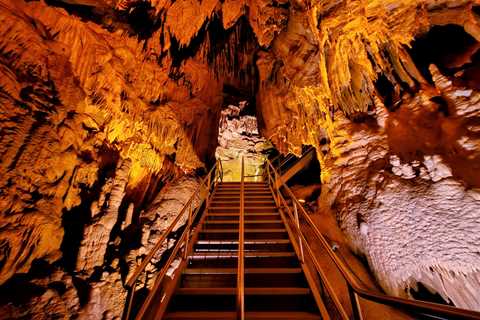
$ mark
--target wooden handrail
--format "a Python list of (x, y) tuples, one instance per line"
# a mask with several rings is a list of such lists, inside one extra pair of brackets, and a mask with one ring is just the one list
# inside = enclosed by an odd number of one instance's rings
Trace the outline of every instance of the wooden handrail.
[[(221, 179), (221, 175), (216, 173), (221, 166), (217, 160), (217, 162), (208, 173), (200, 182), (199, 189), (194, 192), (182, 208), (177, 216), (165, 231), (157, 242), (140, 264), (132, 275), (126, 282), (125, 286), (129, 291), (129, 296), (126, 303), (123, 319), (128, 320), (130, 319), (136, 283), (139, 278), (158, 251), (164, 244), (170, 234), (183, 216), (187, 209), (189, 214), (187, 224), (176, 244), (167, 262), (160, 271), (151, 292), (156, 291), (176, 255), (183, 246), (186, 254), (189, 238), (192, 232), (192, 222), (195, 221), (201, 206), (197, 207), (194, 213), (192, 208), (195, 197), (199, 196), (201, 202), (208, 198), (211, 188), (216, 185), (217, 180)], [(152, 295), (149, 294), (139, 313), (144, 312)], [(206, 188), (207, 195), (201, 195), (204, 191), (203, 188)], [(214, 179), (210, 178), (214, 173)], [(207, 185), (204, 184), (208, 181)]]
[[(267, 160), (267, 176), (268, 181), (276, 190), (279, 197), (283, 198), (280, 189), (283, 187), (292, 201), (294, 201), (300, 210), (301, 215), (312, 229), (319, 240), (321, 245), (326, 251), (346, 281), (350, 295), (354, 319), (361, 319), (362, 316), (358, 297), (374, 302), (399, 308), (407, 309), (407, 311), (415, 311), (424, 315), (430, 315), (444, 317), (453, 317), (456, 319), (480, 319), (480, 312), (429, 302), (416, 300), (412, 300), (390, 296), (376, 292), (364, 289), (360, 286), (352, 273), (342, 260), (338, 258), (316, 225), (307, 213), (300, 202), (296, 198), (288, 186), (283, 182), (277, 186), (277, 181), (278, 174), (276, 170), (269, 160)], [(310, 247), (300, 228), (296, 231), (301, 234), (304, 240), (304, 244), (309, 255), (313, 255), (313, 251), (310, 251)], [(323, 273), (320, 266), (315, 259), (313, 259), (315, 267), (319, 273)]]
[[(331, 299), (335, 306), (340, 317), (345, 320), (348, 319), (347, 313), (341, 303), (339, 299), (335, 293), (332, 286), (328, 280), (326, 275), (321, 268), (321, 265), (318, 259), (306, 238), (300, 229), (300, 225), (299, 220), (297, 224), (298, 212), (293, 212), (282, 194), (278, 188), (277, 196), (278, 200), (278, 204), (280, 208), (285, 208), (289, 216), (295, 227), (295, 231), (298, 237), (299, 247), (300, 252), (299, 253), (300, 261), (303, 262), (304, 258), (303, 248), (302, 244), (304, 244), (308, 254), (313, 263), (318, 274), (319, 275), (323, 285), (327, 291)], [(273, 185), (277, 185), (277, 180), (276, 182), (273, 178), (268, 181)]]
[(241, 173), (240, 196), (239, 228), (238, 255), (237, 282), (237, 319), (244, 320), (245, 318), (245, 302), (244, 296), (245, 292), (244, 283), (244, 158), (242, 155), (241, 162)]

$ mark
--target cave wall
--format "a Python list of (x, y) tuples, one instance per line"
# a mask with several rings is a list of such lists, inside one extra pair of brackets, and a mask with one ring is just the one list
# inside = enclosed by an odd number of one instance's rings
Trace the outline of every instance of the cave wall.
[[(451, 62), (464, 61), (444, 75), (432, 61), (427, 67), (430, 79), (425, 77), (410, 54), (410, 47), (434, 26), (456, 25), (477, 43), (479, 39), (479, 21), (470, 1), (389, 1), (345, 2), (318, 2), (297, 12), (290, 12), (288, 28), (273, 41), (272, 50), (263, 52), (257, 62), (261, 81), (256, 103), (265, 117), (264, 133), (283, 151), (300, 152), (303, 143), (316, 146), (321, 167), (322, 193), (320, 201), (325, 211), (332, 210), (352, 249), (367, 258), (370, 267), (385, 291), (396, 296), (408, 297), (418, 282), (457, 306), (480, 310), (478, 274), (480, 270), (479, 240), (480, 194), (479, 158), (480, 154), (478, 90), (472, 82), (464, 81), (464, 69), (473, 68), (475, 46), (450, 57)], [(449, 39), (444, 37), (444, 50), (448, 51)]]
[[(254, 55), (259, 42), (267, 46), (286, 22), (285, 2), (255, 1), (123, 1), (69, 0), (16, 1), (2, 0), (0, 4), (0, 95), (1, 103), (0, 123), (0, 279), (1, 313), (9, 318), (26, 317), (40, 319), (47, 317), (114, 318), (121, 316), (126, 298), (125, 280), (138, 265), (164, 229), (198, 186), (195, 176), (205, 170), (214, 160), (223, 87), (226, 83), (253, 92), (255, 71)], [(14, 289), (19, 287), (32, 288), (23, 292)]]
[[(1, 78), (0, 149), (1, 158), (0, 175), (0, 281), (5, 292), (28, 283), (35, 287), (29, 300), (19, 297), (2, 299), (3, 314), (12, 317), (27, 316), (41, 319), (50, 309), (50, 316), (79, 315), (84, 318), (109, 318), (121, 315), (126, 294), (121, 263), (129, 263), (133, 269), (146, 253), (128, 256), (122, 251), (130, 251), (132, 246), (140, 246), (126, 236), (139, 234), (133, 230), (143, 223), (140, 213), (166, 183), (205, 166), (212, 159), (216, 144), (208, 138), (216, 135), (217, 115), (221, 102), (221, 80), (214, 76), (203, 59), (193, 57), (175, 69), (176, 75), (171, 75), (171, 62), (166, 58), (161, 65), (152, 51), (159, 48), (120, 29), (113, 32), (104, 26), (72, 14), (60, 7), (48, 6), (44, 2), (2, 1), (0, 5)], [(48, 264), (48, 273), (38, 272), (37, 264)], [(53, 287), (52, 283), (61, 283), (61, 290)], [(19, 278), (17, 274), (28, 274), (27, 279)]]
[[(17, 285), (32, 286), (31, 296), (3, 299), (2, 314), (42, 319), (45, 310), (57, 316), (74, 315), (85, 318), (115, 318), (121, 314), (125, 295), (124, 282), (185, 199), (175, 198), (178, 189), (184, 194), (196, 187), (195, 175), (213, 162), (224, 86), (233, 86), (256, 96), (256, 111), (262, 135), (271, 140), (280, 151), (299, 153), (303, 144), (316, 146), (321, 167), (322, 192), (320, 203), (334, 215), (350, 246), (359, 254), (364, 255), (379, 282), (388, 293), (406, 297), (418, 281), (459, 306), (479, 309), (479, 202), (479, 87), (475, 76), (480, 28), (473, 0), (408, 1), (194, 0), (64, 0), (18, 1), (0, 0), (0, 296)], [(473, 39), (473, 44), (446, 65), (420, 64), (410, 48), (433, 27), (456, 25)]]

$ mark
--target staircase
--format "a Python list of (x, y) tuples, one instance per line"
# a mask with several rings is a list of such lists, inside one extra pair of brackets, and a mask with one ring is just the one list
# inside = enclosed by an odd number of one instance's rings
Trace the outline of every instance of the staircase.
[[(413, 315), (415, 319), (480, 319), (479, 312), (423, 301), (417, 301), (390, 296), (364, 288), (344, 260), (339, 258), (291, 190), (284, 182), (274, 165), (267, 160), (265, 182), (244, 182), (243, 159), (241, 182), (222, 183), (221, 164), (217, 163), (202, 181), (198, 190), (191, 196), (177, 216), (126, 282), (129, 291), (123, 316), (123, 320), (166, 319), (189, 320), (202, 319), (291, 319), (353, 319), (358, 320), (365, 319), (362, 307), (368, 301), (396, 308)], [(349, 302), (341, 301), (337, 291), (330, 283), (329, 274), (333, 269), (323, 268), (311, 243), (321, 247), (341, 274), (348, 293)], [(156, 261), (162, 249), (168, 247), (162, 257), (164, 261)], [(195, 208), (193, 201), (199, 197), (201, 204)], [(175, 239), (175, 246), (166, 245)]]
[(287, 156), (278, 158), (275, 168), (280, 175), (277, 181), (277, 187), (279, 187), (284, 183), (288, 181), (299, 172), (305, 168), (315, 157), (315, 148), (310, 147), (298, 158), (293, 154), (288, 154)]
[[(299, 260), (294, 250), (282, 217), (277, 209), (269, 187), (265, 182), (244, 182), (244, 269), (245, 319), (321, 319), (318, 307), (305, 276)], [(240, 182), (219, 183), (210, 201), (204, 222), (201, 226), (198, 239), (188, 257), (187, 265), (180, 278), (178, 286), (168, 306), (164, 319), (237, 319), (237, 282), (241, 187)]]

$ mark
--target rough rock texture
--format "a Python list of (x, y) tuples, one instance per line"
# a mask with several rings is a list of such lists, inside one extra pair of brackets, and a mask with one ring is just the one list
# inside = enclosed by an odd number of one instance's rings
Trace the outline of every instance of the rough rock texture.
[[(280, 34), (272, 44), (273, 50), (262, 55), (258, 61), (262, 89), (259, 93), (257, 103), (265, 123), (264, 133), (282, 150), (299, 151), (303, 143), (316, 146), (322, 171), (322, 194), (320, 202), (326, 210), (332, 209), (351, 246), (357, 253), (365, 255), (378, 281), (387, 293), (407, 297), (418, 281), (457, 306), (480, 310), (479, 287), (480, 256), (478, 250), (480, 223), (480, 178), (478, 171), (480, 148), (478, 130), (480, 108), (476, 83), (467, 73), (479, 62), (472, 53), (478, 41), (479, 18), (471, 12), (471, 2), (439, 1), (433, 2), (411, 1), (370, 1), (361, 4), (357, 2), (323, 2), (313, 6), (305, 12), (294, 12), (290, 14), (287, 32)], [(443, 60), (465, 61), (452, 68), (447, 65), (435, 66), (440, 60), (423, 61), (408, 50), (408, 45), (416, 46), (416, 39), (428, 34), (430, 28), (447, 25), (451, 29), (451, 23), (460, 27), (455, 37), (466, 37), (473, 47), (450, 49), (445, 35), (438, 50), (445, 53)]]
[[(197, 194), (192, 203), (192, 212), (200, 205), (200, 196), (197, 192), (200, 188), (200, 184), (198, 180), (193, 177), (185, 176), (175, 181), (166, 187), (152, 202), (149, 208), (141, 212), (140, 217), (142, 224), (142, 231), (141, 244), (139, 249), (131, 251), (127, 260), (131, 264), (130, 271), (133, 272), (138, 264), (140, 264), (143, 258), (155, 245), (164, 232), (172, 223), (193, 194)], [(166, 243), (164, 247), (159, 250), (157, 256), (153, 257), (151, 265), (154, 267), (149, 269), (149, 273), (153, 276), (155, 276), (156, 265), (169, 244)], [(188, 219), (188, 210), (186, 210), (175, 227), (174, 231), (185, 224)]]
[(119, 162), (115, 177), (111, 184), (105, 183), (109, 186), (108, 197), (109, 197), (105, 212), (101, 212), (92, 217), (96, 220), (84, 229), (83, 239), (80, 245), (78, 253), (76, 269), (79, 272), (85, 272), (91, 275), (94, 268), (102, 265), (104, 261), (106, 252), (113, 227), (117, 223), (120, 206), (125, 194), (126, 185), (128, 180), (128, 174), (130, 170), (130, 161)]
[(239, 106), (230, 105), (223, 109), (221, 113), (218, 137), (219, 146), (217, 148), (215, 153), (217, 159), (221, 160), (223, 171), (223, 181), (240, 181), (241, 177), (241, 158), (244, 157), (244, 171), (248, 181), (259, 181), (263, 172), (263, 165), (266, 160), (268, 151), (272, 146), (264, 138), (259, 135), (257, 121), (256, 117), (250, 115), (242, 114), (242, 112), (246, 107), (246, 102), (240, 102)]
[[(163, 187), (176, 180), (175, 186), (190, 191), (196, 184), (178, 177), (201, 172), (213, 162), (223, 98), (231, 88), (255, 100), (260, 133), (283, 152), (299, 152), (304, 144), (316, 146), (321, 167), (322, 193), (320, 204), (333, 212), (350, 245), (357, 253), (365, 255), (380, 284), (388, 293), (407, 297), (418, 281), (458, 306), (480, 309), (479, 257), (480, 119), (479, 39), (478, 4), (471, 0), (371, 0), (367, 1), (267, 0), (146, 0), (93, 0), (27, 1), (0, 0), (0, 294), (16, 286), (31, 288), (26, 296), (10, 297), (1, 303), (1, 316), (43, 319), (47, 310), (57, 317), (119, 318), (124, 302), (124, 281), (175, 214), (161, 202)], [(188, 194), (170, 196), (177, 209)]]
[[(205, 163), (211, 162), (216, 144), (216, 134), (221, 96), (222, 82), (209, 67), (205, 51), (200, 50), (195, 57), (179, 52), (174, 63), (171, 55), (165, 56), (169, 45), (160, 42), (158, 33), (155, 40), (143, 40), (143, 31), (108, 3), (95, 1), (81, 2), (69, 1), (64, 5), (57, 1), (55, 7), (42, 1), (31, 2), (0, 0), (0, 104), (0, 283), (6, 292), (13, 283), (23, 285), (43, 280), (31, 293), (30, 302), (2, 301), (2, 314), (13, 317), (19, 314), (29, 318), (45, 318), (45, 314), (40, 306), (56, 309), (61, 317), (79, 315), (87, 318), (120, 317), (125, 299), (123, 265), (132, 245), (128, 236), (137, 236), (140, 212), (171, 179), (205, 167)], [(50, 288), (56, 280), (31, 270), (35, 261), (49, 264), (52, 271), (75, 279), (75, 289), (65, 292)], [(77, 301), (74, 308), (63, 308), (62, 298)], [(89, 8), (71, 6), (71, 4), (88, 4)]]

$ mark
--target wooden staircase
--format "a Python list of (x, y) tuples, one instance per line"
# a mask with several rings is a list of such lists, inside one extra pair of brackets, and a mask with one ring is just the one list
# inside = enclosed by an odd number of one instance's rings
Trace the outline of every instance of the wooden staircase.
[(278, 165), (277, 169), (280, 175), (277, 181), (277, 187), (282, 187), (280, 186), (288, 181), (298, 173), (304, 169), (315, 157), (315, 148), (310, 147), (298, 158), (292, 154), (288, 154)]
[[(480, 319), (480, 312), (456, 308), (452, 306), (388, 296), (376, 291), (365, 289), (343, 259), (339, 259), (306, 211), (290, 189), (281, 179), (281, 175), (271, 162), (267, 160), (265, 183), (245, 182), (243, 159), (241, 182), (222, 183), (221, 162), (216, 163), (202, 181), (198, 190), (194, 192), (181, 210), (126, 282), (128, 293), (122, 320), (169, 319), (280, 319), (327, 319), (357, 320), (366, 319), (362, 311), (363, 304), (368, 301), (400, 309), (413, 315), (415, 319)], [(330, 269), (324, 270), (311, 244), (319, 245), (329, 257), (343, 277), (349, 298), (349, 303), (342, 302), (328, 278)], [(195, 200), (200, 198), (200, 204), (195, 208)], [(174, 240), (175, 246), (168, 246)], [(163, 261), (157, 260), (160, 254)], [(163, 267), (158, 268), (159, 261)]]
[[(294, 250), (282, 217), (276, 207), (270, 188), (263, 182), (244, 182), (244, 265), (245, 319), (321, 319), (318, 307), (305, 276), (300, 262)], [(205, 219), (202, 225), (196, 242), (188, 256), (188, 262), (179, 279), (177, 288), (169, 303), (164, 319), (237, 319), (237, 276), (241, 188), (241, 183), (230, 182), (219, 184), (208, 205)]]

